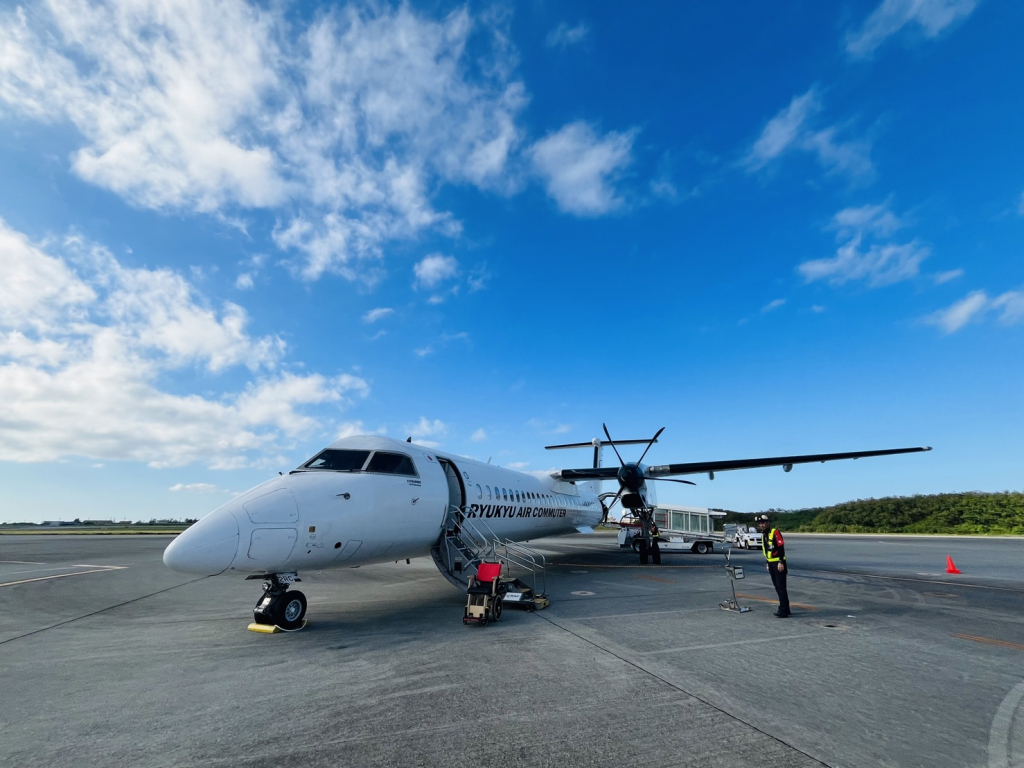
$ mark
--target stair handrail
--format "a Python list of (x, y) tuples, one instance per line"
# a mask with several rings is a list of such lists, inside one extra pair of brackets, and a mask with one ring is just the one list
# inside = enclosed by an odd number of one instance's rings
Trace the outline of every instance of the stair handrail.
[[(467, 519), (463, 521), (469, 524), (470, 530), (480, 536), (479, 528), (483, 528), (489, 536), (492, 543), (491, 551), (497, 558), (506, 560), (507, 564), (506, 571), (511, 577), (510, 565), (514, 563), (533, 575), (534, 590), (537, 594), (537, 572), (540, 571), (543, 584), (543, 593), (546, 594), (546, 559), (542, 553), (505, 537), (499, 537), (485, 521), (479, 518)], [(498, 554), (498, 546), (504, 550), (504, 556)], [(510, 554), (510, 550), (515, 551), (518, 556), (514, 558)]]
[[(512, 577), (511, 566), (514, 565), (532, 574), (534, 594), (546, 594), (546, 558), (541, 552), (505, 537), (499, 537), (483, 519), (469, 517), (470, 508), (452, 504), (448, 506), (443, 536), (447, 566), (450, 574), (454, 566), (451, 550), (453, 544), (459, 555), (470, 557), (467, 566), (488, 556), (504, 563), (507, 576)], [(541, 573), (543, 592), (537, 592), (537, 571)], [(457, 545), (460, 541), (469, 552), (465, 552)]]
[[(507, 538), (502, 544), (504, 551), (504, 558), (509, 564), (513, 563), (531, 573), (533, 578), (533, 590), (535, 594), (546, 594), (546, 559), (543, 554), (531, 548), (522, 545)], [(537, 592), (537, 575), (539, 571), (543, 588), (541, 592)], [(508, 574), (511, 575), (511, 569)]]

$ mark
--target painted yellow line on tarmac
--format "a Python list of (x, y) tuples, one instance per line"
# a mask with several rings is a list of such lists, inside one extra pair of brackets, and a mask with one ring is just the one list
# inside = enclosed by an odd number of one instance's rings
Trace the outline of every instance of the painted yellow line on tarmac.
[(1024, 645), (990, 638), (955, 633), (951, 636), (958, 638), (975, 642), (1010, 648), (1017, 650), (1024, 651)]
[(670, 580), (664, 579), (653, 576), (645, 575), (637, 575), (633, 578), (643, 579), (667, 584), (675, 584)]
[(81, 575), (127, 569), (123, 566), (104, 566), (92, 570), (42, 577), (3, 583), (0, 583), (0, 588), (5, 587), (28, 583), (62, 578)]
[[(737, 593), (737, 597), (752, 600), (770, 603), (778, 603), (778, 598), (770, 598), (755, 596), (747, 594)], [(809, 605), (792, 602), (791, 601), (790, 606), (814, 611), (819, 609), (817, 607)]]

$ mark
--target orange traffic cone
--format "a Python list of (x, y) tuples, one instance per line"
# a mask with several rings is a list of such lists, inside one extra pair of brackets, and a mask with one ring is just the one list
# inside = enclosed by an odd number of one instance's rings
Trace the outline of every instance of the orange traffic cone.
[(961, 574), (961, 572), (955, 565), (951, 557), (952, 556), (947, 556), (947, 564), (946, 573), (951, 574)]

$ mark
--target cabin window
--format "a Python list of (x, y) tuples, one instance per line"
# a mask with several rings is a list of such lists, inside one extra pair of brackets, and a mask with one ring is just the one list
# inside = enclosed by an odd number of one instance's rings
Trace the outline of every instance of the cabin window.
[(501, 490), (502, 490), (502, 498), (504, 501), (508, 501), (508, 493), (507, 489), (503, 487)]
[(485, 487), (487, 495), (487, 500), (491, 500), (492, 496), (491, 493), (491, 489), (489, 485), (485, 486)]
[(483, 493), (482, 488), (480, 484), (477, 484), (476, 487), (478, 495), (478, 499), (482, 499), (483, 497)]
[(404, 454), (378, 451), (374, 453), (366, 469), (367, 472), (389, 474), (416, 476), (417, 472), (410, 457)]
[(361, 471), (371, 451), (364, 450), (326, 449), (304, 464), (302, 468), (337, 471)]

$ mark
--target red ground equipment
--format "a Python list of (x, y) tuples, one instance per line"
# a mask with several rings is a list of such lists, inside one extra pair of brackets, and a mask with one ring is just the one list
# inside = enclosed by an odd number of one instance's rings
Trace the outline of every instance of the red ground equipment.
[(500, 581), (501, 563), (481, 562), (478, 568), (476, 576), (470, 578), (467, 590), (467, 602), (463, 620), (463, 624), (476, 623), (485, 627), (489, 620), (498, 622), (502, 613), (502, 597), (507, 587)]

